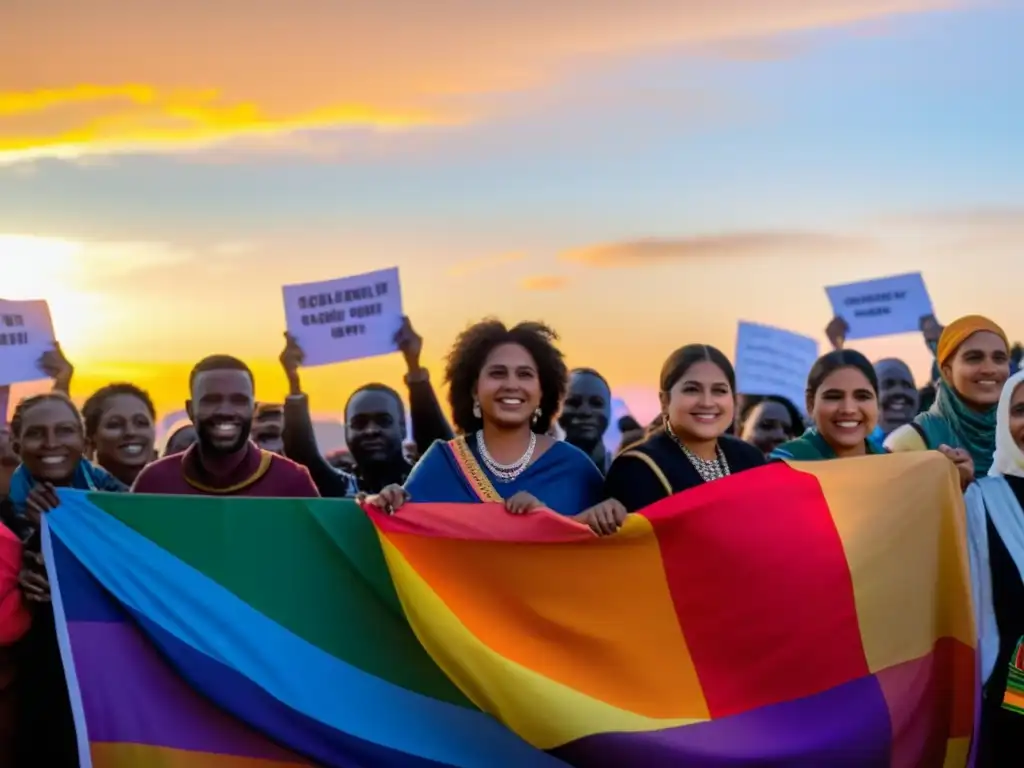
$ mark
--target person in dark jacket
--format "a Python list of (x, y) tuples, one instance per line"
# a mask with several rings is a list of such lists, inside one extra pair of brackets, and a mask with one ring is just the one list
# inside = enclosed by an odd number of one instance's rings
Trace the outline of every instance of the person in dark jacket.
[(606, 477), (605, 495), (622, 503), (628, 512), (636, 512), (662, 499), (708, 482), (712, 482), (766, 464), (765, 456), (758, 448), (725, 433), (733, 422), (736, 407), (735, 374), (732, 365), (721, 351), (708, 345), (694, 344), (679, 348), (664, 362), (660, 378), (661, 419), (649, 431), (646, 439), (628, 448), (616, 457)]
[[(413, 466), (405, 456), (403, 445), (407, 437), (405, 407), (399, 394), (387, 385), (377, 383), (367, 384), (353, 392), (345, 406), (345, 431), (347, 447), (356, 465), (352, 474), (336, 468), (322, 455), (317, 445), (307, 396), (302, 391), (299, 373), (305, 355), (294, 337), (286, 334), (286, 346), (280, 357), (289, 385), (289, 395), (285, 403), (284, 451), (288, 457), (307, 467), (321, 495), (325, 497), (354, 496), (358, 493), (377, 493), (387, 485), (403, 485)], [(420, 365), (422, 341), (406, 317), (395, 339), (407, 363), (406, 383), (408, 390), (413, 436), (419, 453), (424, 453), (435, 440), (450, 440), (453, 433), (434, 392), (427, 370)]]

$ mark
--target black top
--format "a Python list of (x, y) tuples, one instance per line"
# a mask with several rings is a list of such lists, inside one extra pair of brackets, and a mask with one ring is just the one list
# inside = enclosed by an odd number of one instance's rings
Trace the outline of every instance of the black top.
[[(704, 482), (694, 467), (671, 437), (662, 429), (656, 429), (644, 441), (635, 444), (615, 458), (606, 476), (605, 491), (607, 497), (618, 499), (631, 514), (668, 496), (690, 489)], [(764, 465), (766, 461), (762, 452), (755, 447), (737, 438), (724, 435), (717, 440), (732, 474)], [(647, 461), (632, 453), (640, 453), (653, 461), (671, 487), (671, 495), (661, 479)]]
[[(75, 768), (79, 765), (75, 726), (57, 634), (52, 603), (26, 603), (32, 617), (30, 629), (9, 651), (16, 668), (12, 692), (16, 703), (14, 748), (15, 756), (12, 768), (29, 768), (34, 765), (50, 768)], [(0, 499), (0, 524), (5, 525), (26, 543), (25, 549), (39, 554), (39, 537), (31, 536), (33, 528), (24, 517), (17, 516), (9, 498)], [(34, 563), (28, 567), (39, 571)]]
[[(385, 484), (403, 484), (413, 466), (404, 461), (397, 463), (392, 472), (372, 482), (358, 472), (355, 476), (333, 467), (319, 451), (310, 413), (308, 398), (304, 395), (287, 397), (284, 408), (285, 422), (283, 437), (285, 455), (308, 469), (312, 479), (322, 497), (351, 497), (358, 491), (377, 494)], [(413, 436), (421, 455), (437, 440), (450, 440), (454, 434), (445, 417), (429, 378), (425, 378), (407, 379), (410, 418)]]
[[(1020, 766), (1024, 753), (1024, 716), (1002, 709), (1001, 704), (1007, 681), (1010, 660), (1020, 639), (1024, 636), (1024, 584), (1019, 571), (990, 518), (987, 525), (993, 604), (1000, 636), (1000, 646), (995, 668), (984, 689), (982, 728), (978, 766)], [(1020, 505), (1024, 510), (1024, 479), (1012, 476), (1003, 476)]]

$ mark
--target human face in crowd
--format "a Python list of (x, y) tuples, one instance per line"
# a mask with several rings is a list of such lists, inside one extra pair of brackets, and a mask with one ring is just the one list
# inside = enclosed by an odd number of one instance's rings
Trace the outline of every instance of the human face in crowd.
[(9, 429), (5, 427), (0, 427), (0, 499), (9, 493), (11, 477), (21, 461), (14, 449), (13, 437)]
[(284, 451), (283, 437), (284, 423), (284, 415), (282, 410), (271, 410), (262, 412), (255, 418), (252, 429), (252, 439), (261, 449), (282, 455)]
[(863, 372), (853, 367), (842, 367), (825, 377), (808, 406), (818, 431), (839, 457), (865, 453), (865, 441), (875, 428), (879, 414), (878, 399), (871, 383)]
[(530, 424), (541, 400), (541, 388), (537, 366), (531, 354), (519, 344), (509, 343), (496, 346), (487, 357), (479, 374), (475, 395), (480, 405), (484, 421), (502, 429), (516, 429)]
[(986, 331), (980, 331), (968, 337), (955, 352), (952, 358), (942, 369), (943, 375), (956, 391), (967, 403), (983, 408), (987, 408), (998, 403), (1002, 388), (1009, 376), (1010, 359), (1005, 343), (999, 335)]
[(91, 446), (100, 465), (112, 471), (116, 468), (135, 470), (141, 469), (154, 458), (155, 427), (147, 406), (140, 398), (130, 394), (116, 394), (106, 399), (104, 403), (105, 409), (100, 417), (95, 433), (91, 439)]
[(886, 435), (903, 425), (910, 423), (917, 414), (919, 405), (919, 395), (910, 369), (901, 360), (887, 359), (876, 363), (875, 369), (879, 384), (879, 397), (880, 405), (879, 424)]
[(588, 372), (574, 372), (570, 377), (568, 393), (562, 408), (559, 423), (565, 434), (565, 441), (589, 452), (601, 441), (609, 424), (611, 412), (611, 394), (606, 384), (600, 377)]
[(183, 452), (188, 449), (191, 445), (197, 442), (198, 438), (195, 428), (191, 424), (180, 428), (173, 433), (168, 441), (163, 455), (169, 455)]
[(71, 481), (85, 450), (84, 430), (80, 417), (67, 403), (59, 400), (43, 400), (33, 405), (22, 414), (21, 431), (16, 439), (22, 462), (31, 476), (37, 480), (49, 482), (55, 485), (65, 485)]
[(1024, 384), (1019, 384), (1014, 391), (1011, 399), (1009, 413), (1009, 431), (1014, 441), (1018, 447), (1024, 450)]
[(725, 373), (715, 363), (708, 361), (698, 361), (691, 366), (668, 393), (662, 393), (662, 403), (673, 431), (682, 441), (708, 442), (716, 440), (725, 433), (734, 418), (735, 406), (734, 394)]
[(405, 428), (401, 405), (390, 392), (374, 389), (365, 389), (354, 394), (349, 403), (346, 415), (346, 443), (357, 465), (364, 468), (372, 464), (390, 463), (402, 459)]
[(744, 424), (741, 437), (746, 442), (755, 446), (766, 455), (783, 443), (794, 437), (799, 426), (793, 424), (789, 410), (780, 403), (769, 400), (764, 400), (754, 407), (750, 412)]
[(196, 375), (192, 387), (192, 399), (185, 405), (195, 427), (200, 450), (206, 455), (230, 455), (245, 449), (250, 433), (254, 411), (254, 392), (253, 381), (246, 371), (223, 369), (202, 372)]

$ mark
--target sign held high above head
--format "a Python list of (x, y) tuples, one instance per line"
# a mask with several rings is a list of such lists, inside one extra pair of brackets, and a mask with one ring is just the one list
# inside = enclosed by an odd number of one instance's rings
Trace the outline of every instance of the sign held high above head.
[(49, 308), (46, 300), (13, 301), (0, 299), (0, 386), (42, 379), (46, 377), (38, 364), (43, 355), (54, 347), (55, 339)]
[(287, 332), (295, 338), (304, 353), (304, 366), (316, 366), (387, 354), (398, 351), (395, 337), (402, 326), (403, 313), (399, 273), (397, 267), (360, 275), (315, 283), (283, 286)]
[(847, 324), (846, 339), (853, 340), (920, 331), (923, 318), (934, 314), (931, 301), (921, 273), (917, 272), (842, 285), (827, 287), (826, 291), (835, 316), (843, 319)]
[(741, 321), (738, 326), (735, 360), (737, 394), (786, 397), (806, 416), (805, 393), (808, 375), (819, 354), (818, 342), (814, 339), (800, 334), (770, 326)]

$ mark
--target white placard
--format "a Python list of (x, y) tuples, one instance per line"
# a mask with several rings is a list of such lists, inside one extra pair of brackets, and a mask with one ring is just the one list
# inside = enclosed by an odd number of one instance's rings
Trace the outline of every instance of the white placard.
[(741, 321), (738, 328), (735, 362), (738, 394), (755, 395), (773, 395), (787, 398), (803, 413), (806, 409), (805, 395), (808, 374), (819, 354), (818, 342), (813, 338), (778, 328), (749, 322)]
[(826, 288), (826, 292), (833, 309), (833, 314), (845, 320), (848, 326), (846, 341), (919, 331), (923, 317), (933, 315), (933, 306), (921, 273), (917, 272)]
[(38, 367), (39, 359), (54, 347), (54, 333), (48, 305), (45, 300), (15, 301), (0, 299), (0, 386), (46, 378), (46, 374)]
[(305, 354), (304, 366), (316, 366), (387, 354), (397, 351), (395, 336), (401, 328), (403, 315), (399, 274), (397, 267), (370, 273), (315, 283), (283, 286), (287, 330), (298, 342)]

